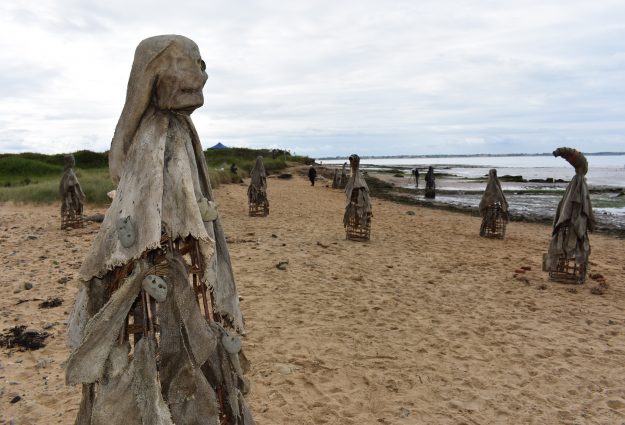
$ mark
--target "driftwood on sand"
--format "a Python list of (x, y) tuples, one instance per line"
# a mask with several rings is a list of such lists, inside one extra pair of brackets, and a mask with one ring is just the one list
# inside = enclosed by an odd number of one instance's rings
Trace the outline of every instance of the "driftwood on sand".
[(83, 284), (78, 293), (69, 322), (68, 336), (71, 353), (66, 370), (67, 384), (82, 384), (82, 399), (76, 421), (77, 425), (130, 424), (135, 425), (155, 424), (250, 425), (254, 422), (244, 397), (250, 387), (243, 375), (247, 365), (238, 334), (243, 331), (243, 321), (224, 234), (215, 206), (203, 151), (189, 114), (203, 103), (202, 89), (207, 78), (197, 45), (188, 38), (175, 35), (147, 38), (137, 47), (129, 81), (126, 102), (113, 138), (109, 160), (111, 176), (118, 187), (110, 208), (80, 270)]
[(356, 240), (369, 240), (372, 212), (368, 186), (359, 169), (360, 157), (354, 154), (349, 157), (351, 171), (351, 175), (347, 183), (345, 191), (347, 202), (344, 214), (343, 223), (346, 230), (346, 235), (347, 239)]
[(503, 239), (505, 236), (506, 227), (509, 220), (508, 204), (498, 179), (496, 169), (491, 169), (489, 173), (487, 185), (479, 205), (479, 210), (482, 220), (480, 231), (480, 236), (485, 237), (490, 237)]
[(588, 236), (588, 232), (593, 230), (595, 221), (588, 188), (585, 176), (588, 170), (588, 164), (584, 155), (575, 149), (564, 147), (554, 150), (553, 155), (562, 157), (575, 168), (576, 174), (568, 185), (556, 211), (550, 245), (545, 258), (545, 268), (553, 280), (581, 283), (585, 281), (589, 257), (591, 250)]
[(267, 216), (269, 213), (269, 204), (267, 196), (267, 182), (265, 169), (262, 156), (258, 156), (256, 159), (255, 164), (250, 174), (251, 181), (247, 193), (248, 197), (249, 215), (252, 216)]
[(59, 187), (59, 192), (61, 199), (61, 229), (83, 227), (83, 207), (86, 197), (82, 190), (81, 186), (74, 171), (75, 163), (75, 158), (72, 154), (64, 156), (64, 173), (61, 179)]
[(425, 177), (426, 184), (425, 191), (425, 197), (427, 198), (434, 199), (435, 197), (435, 188), (436, 190), (435, 179), (434, 170), (432, 166), (429, 166), (428, 170)]

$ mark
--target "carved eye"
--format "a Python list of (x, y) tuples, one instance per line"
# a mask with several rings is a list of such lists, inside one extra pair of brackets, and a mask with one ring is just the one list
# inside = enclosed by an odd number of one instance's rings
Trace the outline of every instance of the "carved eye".
[(205, 71), (206, 69), (206, 65), (204, 61), (202, 60), (200, 60), (200, 66), (202, 71)]

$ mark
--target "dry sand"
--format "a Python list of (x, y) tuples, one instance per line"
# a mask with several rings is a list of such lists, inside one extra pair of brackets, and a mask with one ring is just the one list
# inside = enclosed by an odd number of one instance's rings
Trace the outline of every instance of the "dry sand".
[[(616, 424), (625, 421), (625, 392), (624, 241), (601, 235), (591, 235), (593, 272), (603, 273), (611, 287), (601, 296), (590, 294), (591, 281), (580, 287), (551, 283), (541, 270), (541, 256), (548, 246), (550, 228), (543, 225), (510, 223), (506, 241), (479, 239), (479, 219), (461, 214), (407, 206), (374, 200), (372, 236), (370, 243), (346, 242), (342, 225), (343, 193), (319, 185), (313, 188), (300, 176), (288, 181), (269, 179), (270, 217), (248, 218), (245, 185), (222, 186), (217, 191), (247, 324), (246, 352), (253, 364), (251, 403), (258, 425), (295, 424)], [(73, 424), (81, 389), (64, 385), (62, 365), (68, 354), (65, 345), (65, 324), (78, 283), (76, 276), (81, 260), (99, 225), (67, 232), (59, 230), (58, 206), (0, 206), (0, 330), (22, 323), (38, 330), (48, 326), (52, 336), (43, 350), (24, 352), (0, 351), (0, 424)], [(62, 297), (65, 301), (61, 307), (40, 310), (38, 304), (49, 297)], [(526, 283), (513, 278), (515, 268), (530, 266)], [(289, 261), (285, 271), (275, 268), (279, 261)], [(35, 284), (31, 290), (23, 290), (26, 281)], [(9, 403), (17, 394), (23, 398), (13, 404)]]

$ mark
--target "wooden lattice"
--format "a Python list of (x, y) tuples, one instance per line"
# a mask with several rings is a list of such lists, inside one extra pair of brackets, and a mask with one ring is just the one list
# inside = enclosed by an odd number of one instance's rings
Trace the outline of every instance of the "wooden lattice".
[(61, 208), (61, 229), (67, 229), (80, 228), (84, 227), (84, 222), (82, 212), (82, 210), (78, 211), (71, 209), (67, 209), (64, 202)]
[(580, 284), (585, 282), (586, 276), (586, 265), (578, 263), (575, 258), (567, 258), (561, 255), (558, 259), (556, 269), (549, 271), (549, 278), (554, 281), (566, 283), (576, 283)]
[[(208, 322), (215, 321), (223, 326), (227, 326), (223, 318), (215, 312), (214, 301), (211, 293), (201, 281), (204, 267), (198, 241), (191, 237), (173, 242), (165, 233), (161, 239), (161, 248), (149, 251), (142, 256), (151, 266), (147, 273), (163, 277), (167, 275), (168, 269), (168, 263), (167, 256), (170, 251), (182, 255), (188, 271), (188, 281), (195, 294), (200, 311)], [(126, 319), (126, 324), (119, 337), (120, 343), (126, 341), (132, 346), (145, 336), (150, 336), (156, 340), (160, 340), (160, 334), (161, 330), (158, 321), (158, 303), (146, 291), (142, 289)], [(110, 295), (120, 288), (124, 281), (125, 277), (131, 273), (134, 263), (130, 263), (124, 266), (119, 267), (113, 271), (113, 281), (110, 287)], [(223, 388), (219, 387), (216, 389), (220, 410), (220, 417), (221, 423), (229, 423), (226, 414)]]
[(268, 204), (264, 203), (258, 203), (260, 204), (253, 203), (249, 203), (249, 216), (254, 217), (264, 217), (268, 215), (269, 213), (269, 208)]
[(371, 219), (366, 220), (366, 224), (361, 222), (358, 217), (353, 216), (350, 217), (346, 227), (346, 238), (350, 240), (362, 241), (366, 241), (370, 240), (370, 235)]
[(506, 216), (501, 207), (500, 203), (498, 202), (489, 206), (483, 218), (480, 229), (480, 236), (482, 237), (503, 239), (505, 237), (507, 222)]

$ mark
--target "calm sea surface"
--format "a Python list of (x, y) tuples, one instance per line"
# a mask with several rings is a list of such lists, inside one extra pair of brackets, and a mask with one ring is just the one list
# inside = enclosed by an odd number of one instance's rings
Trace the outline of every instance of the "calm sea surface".
[[(519, 175), (526, 179), (541, 179), (552, 178), (570, 180), (575, 173), (573, 167), (563, 159), (550, 156), (512, 156), (510, 157), (455, 157), (433, 158), (413, 158), (361, 159), (361, 165), (366, 166), (392, 167), (407, 170), (417, 167), (426, 168), (431, 165), (440, 171), (462, 177), (478, 177), (487, 175), (490, 168), (497, 168), (499, 176), (510, 175)], [(586, 178), (589, 186), (625, 187), (625, 155), (593, 156), (586, 156), (590, 167)], [(323, 164), (341, 164), (347, 160), (324, 160)]]
[[(437, 194), (435, 202), (477, 208), (486, 182), (467, 180), (463, 178), (486, 177), (490, 168), (497, 168), (499, 176), (521, 176), (526, 180), (551, 178), (563, 180), (567, 183), (502, 182), (502, 186), (506, 194), (512, 214), (537, 218), (548, 218), (553, 216), (562, 192), (575, 173), (574, 168), (563, 159), (550, 156), (514, 156), (510, 157), (465, 157), (361, 159), (362, 169), (393, 168), (401, 170), (409, 176), (410, 170), (416, 167), (420, 169), (420, 189), (424, 184), (423, 177), (428, 166), (432, 165), (438, 173), (445, 173), (449, 177), (437, 178)], [(625, 197), (615, 192), (615, 188), (625, 188), (625, 155), (596, 156), (588, 155), (589, 171), (586, 177), (589, 187), (594, 190), (591, 197), (599, 225), (625, 230)], [(342, 164), (346, 160), (324, 160), (323, 164)], [(421, 202), (427, 202), (418, 190), (414, 197)], [(414, 182), (407, 178), (404, 187), (414, 187)]]

